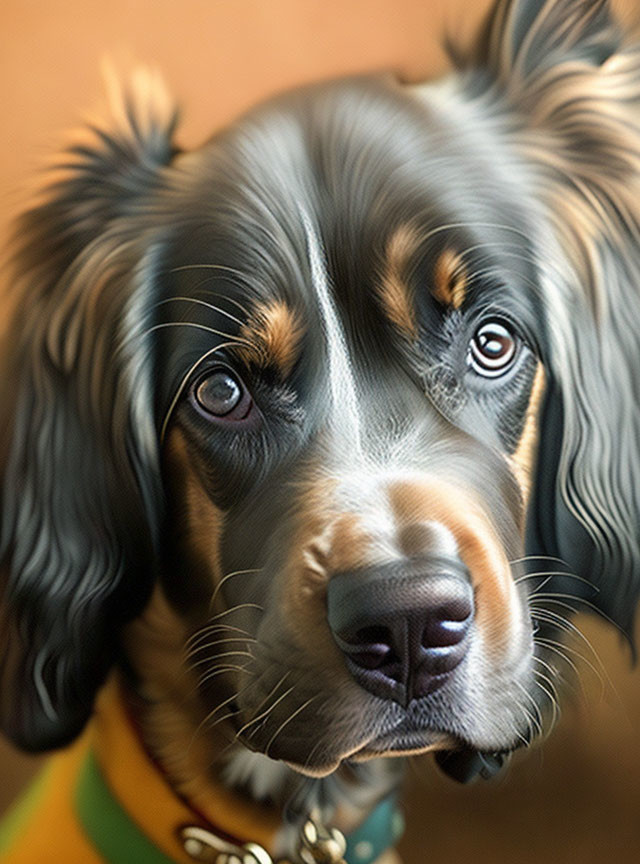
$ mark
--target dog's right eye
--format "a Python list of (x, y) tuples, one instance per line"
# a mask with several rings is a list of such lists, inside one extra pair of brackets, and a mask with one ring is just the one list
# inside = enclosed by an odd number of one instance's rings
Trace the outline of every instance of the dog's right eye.
[(252, 412), (254, 403), (248, 391), (239, 378), (228, 369), (220, 367), (209, 372), (197, 380), (192, 392), (192, 398), (200, 412), (204, 413), (210, 417), (228, 421), (239, 421), (246, 420)]

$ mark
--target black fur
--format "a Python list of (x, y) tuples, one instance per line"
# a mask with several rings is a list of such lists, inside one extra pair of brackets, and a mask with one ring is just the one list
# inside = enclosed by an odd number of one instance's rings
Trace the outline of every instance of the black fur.
[[(466, 134), (445, 155), (460, 159), (462, 173), (428, 160), (444, 152), (422, 106), (392, 82), (353, 82), (294, 95), (179, 161), (172, 139), (175, 115), (143, 124), (133, 102), (126, 103), (127, 128), (95, 131), (93, 144), (74, 145), (67, 153), (66, 177), (48, 187), (44, 201), (29, 212), (17, 228), (16, 304), (3, 371), (2, 629), (5, 639), (0, 720), (8, 735), (28, 750), (60, 746), (79, 733), (91, 712), (94, 696), (118, 655), (121, 626), (142, 612), (161, 568), (169, 522), (159, 453), (165, 420), (172, 407), (185, 413), (184, 402), (171, 406), (182, 376), (202, 351), (196, 332), (175, 337), (156, 327), (172, 317), (157, 304), (184, 294), (196, 297), (201, 274), (179, 270), (204, 261), (226, 261), (260, 276), (239, 290), (237, 281), (227, 285), (227, 319), (246, 299), (268, 294), (278, 275), (319, 331), (305, 288), (304, 246), (295, 200), (313, 201), (335, 282), (346, 286), (338, 299), (354, 344), (376, 354), (382, 385), (413, 411), (415, 393), (398, 395), (385, 377), (404, 349), (391, 347), (382, 317), (362, 308), (360, 293), (381, 236), (406, 213), (436, 225), (463, 211), (472, 228), (463, 240), (499, 248), (484, 307), (501, 299), (507, 273), (521, 290), (504, 301), (526, 330), (545, 367), (547, 380), (526, 553), (561, 558), (555, 590), (593, 604), (631, 633), (639, 587), (640, 395), (636, 371), (640, 325), (640, 213), (621, 193), (640, 178), (640, 135), (624, 136), (624, 120), (640, 133), (640, 51), (628, 48), (610, 19), (606, 2), (500, 0), (472, 53), (457, 52), (459, 97), (471, 113), (458, 121)], [(271, 528), (244, 504), (253, 483), (272, 517), (289, 518), (282, 497), (292, 465), (304, 464), (323, 405), (314, 388), (323, 350), (310, 343), (288, 387), (263, 377), (255, 392), (280, 420), (280, 433), (268, 441), (270, 464), (256, 467), (260, 450), (207, 457), (207, 480), (228, 479), (216, 502), (229, 511), (229, 525), (244, 525), (252, 548), (267, 545)], [(454, 341), (443, 339), (439, 312), (425, 295), (417, 303), (432, 332), (423, 354), (439, 345), (436, 388), (433, 363), (422, 368), (440, 428), (449, 422), (465, 447), (474, 430), (485, 432), (483, 471), (495, 478), (505, 537), (512, 537), (516, 514), (513, 485), (493, 470), (489, 453), (505, 443), (505, 424), (522, 422), (520, 403), (530, 381), (524, 374), (510, 406), (482, 393), (458, 405), (444, 358)], [(261, 175), (271, 194), (269, 153), (251, 152), (253, 140), (270, 145), (259, 130), (270, 110), (292, 119), (307, 157), (304, 177), (291, 170), (288, 198), (280, 189), (264, 202), (249, 183), (239, 204), (233, 181)], [(560, 97), (548, 108), (549, 95), (572, 75), (587, 111), (604, 102), (617, 116), (605, 129)], [(590, 235), (582, 222), (568, 223), (553, 203), (571, 194), (596, 227)], [(481, 176), (488, 134), (513, 155), (513, 165), (491, 164), (491, 177)], [(223, 548), (230, 563), (247, 555), (247, 539), (238, 531)], [(376, 194), (390, 176), (397, 176), (397, 205)], [(510, 169), (527, 177), (530, 200), (518, 198)], [(210, 433), (183, 420), (195, 451)], [(174, 581), (166, 589), (177, 606), (191, 603)], [(606, 66), (612, 55), (624, 53), (627, 65), (618, 74)], [(353, 170), (331, 175), (343, 154), (353, 160)], [(592, 90), (607, 74), (613, 83), (607, 96)], [(509, 245), (516, 246), (521, 261), (506, 268)], [(484, 217), (494, 207), (508, 231)], [(304, 404), (305, 414), (291, 409), (293, 390)], [(209, 154), (217, 153), (225, 170), (211, 168)], [(482, 125), (474, 148), (473, 113)], [(228, 322), (212, 316), (206, 323), (224, 329)], [(329, 147), (335, 133), (345, 154)], [(333, 176), (318, 196), (308, 192)], [(340, 139), (349, 117), (357, 126)]]

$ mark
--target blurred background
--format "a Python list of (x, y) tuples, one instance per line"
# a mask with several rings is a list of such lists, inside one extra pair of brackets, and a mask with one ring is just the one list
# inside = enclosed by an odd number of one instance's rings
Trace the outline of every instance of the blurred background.
[[(17, 0), (1, 0), (0, 9), (0, 99), (3, 127), (0, 137), (0, 237), (4, 243), (12, 217), (24, 202), (27, 182), (61, 139), (61, 133), (101, 100), (100, 62), (106, 54), (121, 62), (139, 60), (159, 67), (183, 110), (178, 140), (182, 146), (193, 147), (254, 103), (286, 87), (346, 73), (390, 69), (414, 82), (444, 72), (448, 64), (440, 43), (445, 32), (464, 37), (472, 33), (488, 6), (487, 0), (180, 0)], [(621, 864), (640, 862), (640, 670), (631, 668), (630, 653), (612, 627), (592, 619), (577, 619), (582, 634), (571, 643), (582, 683), (566, 695), (558, 724), (548, 741), (514, 757), (509, 768), (494, 780), (461, 788), (438, 773), (428, 756), (410, 761), (407, 803), (408, 828), (401, 850), (406, 864), (421, 864), (445, 855), (448, 864), (470, 860), (516, 864), (617, 861)], [(20, 755), (0, 739), (0, 814), (39, 765), (38, 760)], [(615, 3), (618, 11), (637, 13), (638, 0)]]

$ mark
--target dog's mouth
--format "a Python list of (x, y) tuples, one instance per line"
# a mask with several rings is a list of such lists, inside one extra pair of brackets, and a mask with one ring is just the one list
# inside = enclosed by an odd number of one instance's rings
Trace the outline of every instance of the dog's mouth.
[(280, 757), (292, 768), (300, 773), (317, 776), (336, 770), (341, 764), (360, 763), (382, 757), (404, 757), (435, 752), (448, 752), (468, 749), (469, 745), (458, 737), (442, 729), (416, 721), (410, 714), (405, 712), (400, 721), (378, 732), (372, 737), (365, 738), (355, 747), (345, 752), (339, 753), (323, 754), (329, 757), (324, 765), (321, 754), (317, 750), (317, 744), (311, 746), (311, 751), (316, 754), (315, 764), (310, 764), (309, 760), (290, 759), (285, 756)]
[(418, 725), (408, 715), (397, 725), (393, 729), (386, 731), (369, 741), (356, 753), (350, 757), (352, 761), (361, 761), (380, 756), (403, 756), (445, 749), (453, 749), (459, 746), (454, 737), (447, 733), (430, 727), (425, 728)]

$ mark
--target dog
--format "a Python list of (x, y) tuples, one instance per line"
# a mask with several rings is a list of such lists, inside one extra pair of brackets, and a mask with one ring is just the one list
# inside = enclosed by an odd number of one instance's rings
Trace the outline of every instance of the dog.
[(53, 759), (48, 788), (3, 834), (7, 862), (74, 861), (361, 862), (395, 860), (398, 789), (404, 754), (433, 752), (442, 770), (461, 781), (495, 773), (510, 752), (536, 738), (551, 721), (563, 661), (558, 643), (575, 609), (595, 608), (631, 637), (639, 586), (640, 430), (638, 359), (640, 259), (640, 47), (615, 24), (607, 0), (498, 0), (470, 50), (452, 50), (455, 70), (441, 81), (411, 86), (388, 76), (357, 77), (300, 88), (257, 107), (192, 153), (175, 145), (176, 111), (151, 73), (138, 73), (113, 103), (112, 118), (76, 136), (17, 229), (12, 287), (15, 309), (4, 350), (2, 382), (2, 729), (26, 751), (66, 748)]

